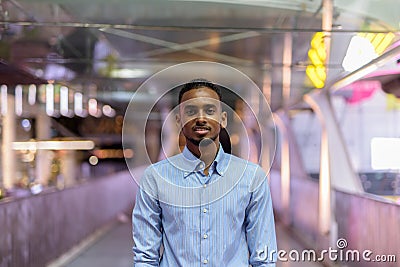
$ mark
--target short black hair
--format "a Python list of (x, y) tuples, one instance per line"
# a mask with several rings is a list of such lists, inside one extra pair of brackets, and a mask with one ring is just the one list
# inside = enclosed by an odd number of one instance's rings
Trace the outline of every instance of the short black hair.
[(202, 78), (198, 78), (198, 79), (191, 80), (191, 81), (183, 85), (183, 86), (179, 93), (179, 99), (178, 103), (180, 104), (184, 93), (185, 93), (193, 89), (197, 89), (203, 87), (209, 88), (217, 93), (218, 96), (220, 101), (222, 101), (222, 98), (221, 91), (220, 87), (212, 82)]

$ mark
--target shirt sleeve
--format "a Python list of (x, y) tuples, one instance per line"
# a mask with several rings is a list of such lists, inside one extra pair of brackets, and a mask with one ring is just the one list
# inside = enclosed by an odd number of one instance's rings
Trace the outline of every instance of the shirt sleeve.
[(133, 248), (134, 256), (134, 266), (137, 267), (159, 266), (160, 252), (160, 248), (162, 241), (161, 207), (160, 207), (159, 202), (155, 196), (146, 190), (148, 187), (149, 174), (145, 172), (144, 176), (142, 177), (141, 184), (136, 196), (136, 202), (132, 214), (133, 238), (134, 244)]
[(249, 264), (254, 267), (264, 266), (275, 267), (277, 255), (277, 251), (275, 227), (271, 196), (267, 178), (265, 173), (260, 167), (255, 173), (255, 178), (252, 185), (253, 187), (255, 182), (258, 185), (251, 189), (251, 198), (246, 209), (246, 215), (245, 222), (247, 243), (250, 255)]

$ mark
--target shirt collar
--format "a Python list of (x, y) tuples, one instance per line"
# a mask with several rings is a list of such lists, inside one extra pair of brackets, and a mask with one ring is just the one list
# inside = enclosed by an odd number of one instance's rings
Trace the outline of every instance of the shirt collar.
[[(185, 170), (184, 178), (186, 178), (189, 174), (204, 168), (204, 162), (202, 161), (198, 158), (185, 146), (182, 152), (184, 165), (185, 165), (184, 172)], [(212, 164), (211, 169), (214, 170), (221, 176), (224, 174), (227, 164), (227, 157), (220, 143), (217, 155)]]

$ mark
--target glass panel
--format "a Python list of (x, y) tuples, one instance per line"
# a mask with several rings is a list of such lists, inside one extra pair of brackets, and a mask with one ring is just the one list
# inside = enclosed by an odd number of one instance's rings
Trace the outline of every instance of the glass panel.
[[(347, 88), (339, 91), (340, 95), (336, 95), (332, 97), (332, 101), (336, 116), (352, 163), (355, 170), (359, 175), (365, 191), (370, 193), (387, 196), (400, 195), (400, 174), (399, 176), (400, 165), (392, 160), (399, 155), (392, 152), (396, 150), (396, 145), (400, 140), (400, 101), (392, 95), (386, 94), (380, 89), (380, 84), (373, 81), (363, 81), (354, 83)], [(365, 94), (359, 94), (362, 90)], [(359, 97), (355, 97), (358, 93)]]
[(298, 146), (305, 170), (309, 176), (315, 179), (319, 179), (320, 159), (321, 133), (321, 125), (315, 113), (311, 111), (303, 111), (295, 113), (291, 118), (291, 121), (296, 140)]

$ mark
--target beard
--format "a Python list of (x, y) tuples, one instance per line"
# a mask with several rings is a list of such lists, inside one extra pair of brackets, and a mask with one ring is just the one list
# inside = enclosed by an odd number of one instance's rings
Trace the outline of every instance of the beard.
[(205, 137), (201, 138), (198, 140), (191, 137), (189, 137), (184, 134), (184, 135), (189, 142), (197, 146), (206, 146), (210, 144), (215, 141), (218, 137), (218, 134), (214, 135), (216, 136), (209, 137)]

